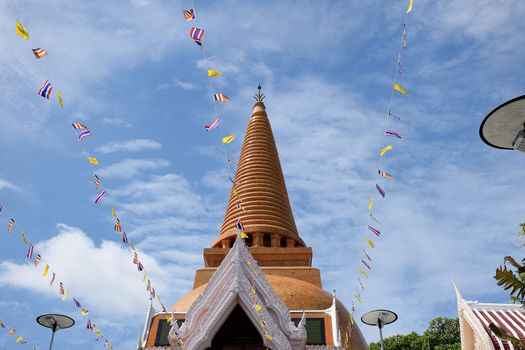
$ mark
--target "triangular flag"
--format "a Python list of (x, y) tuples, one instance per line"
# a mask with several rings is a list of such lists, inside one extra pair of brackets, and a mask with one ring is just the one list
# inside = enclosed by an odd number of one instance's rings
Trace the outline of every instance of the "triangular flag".
[(393, 89), (400, 92), (401, 93), (407, 96), (410, 96), (409, 93), (398, 84), (396, 83), (393, 84)]
[(380, 151), (380, 156), (382, 156), (387, 152), (392, 150), (393, 148), (393, 146), (391, 145), (389, 145), (387, 146)]
[(21, 237), (24, 244), (25, 246), (27, 243), (27, 241), (25, 236), (24, 231), (21, 231)]
[(367, 243), (370, 247), (370, 248), (374, 249), (375, 247), (375, 245), (372, 240), (371, 240), (367, 237), (364, 238)]
[(115, 218), (117, 218), (117, 215), (115, 210), (113, 206), (111, 209), (112, 213), (112, 216)]
[(409, 5), (409, 6), (406, 13), (407, 13), (407, 14), (411, 12), (413, 7), (413, 0), (410, 0)]
[(240, 235), (241, 239), (247, 239), (248, 237), (248, 236), (244, 231), (240, 231)]
[(90, 163), (94, 165), (98, 165), (99, 163), (99, 162), (96, 158), (90, 157), (87, 158)]
[(16, 21), (16, 34), (20, 36), (26, 40), (30, 39), (29, 38), (29, 35), (27, 31), (24, 28), (21, 23), (17, 20)]
[(221, 72), (214, 70), (209, 69), (208, 72), (208, 76), (213, 77), (222, 75), (221, 74)]
[(49, 269), (49, 265), (47, 264), (46, 264), (43, 274), (44, 277), (46, 277), (48, 273)]
[(368, 210), (371, 211), (375, 200), (375, 196), (374, 198), (373, 196), (368, 205)]
[(57, 97), (61, 108), (63, 109), (64, 107), (62, 96), (62, 91), (58, 91), (57, 93)]
[(69, 297), (70, 293), (68, 290), (61, 298), (64, 302), (68, 297)]
[(231, 136), (227, 136), (222, 139), (223, 144), (230, 144), (235, 138), (235, 136), (233, 135), (229, 135)]
[(359, 271), (364, 277), (368, 279), (368, 275), (362, 268), (360, 269), (359, 270)]

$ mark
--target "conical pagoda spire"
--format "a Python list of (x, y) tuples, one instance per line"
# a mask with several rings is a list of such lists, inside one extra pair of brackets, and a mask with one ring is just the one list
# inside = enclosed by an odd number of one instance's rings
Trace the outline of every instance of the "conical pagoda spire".
[(223, 223), (218, 239), (214, 242), (213, 247), (227, 247), (231, 245), (237, 234), (236, 222), (239, 218), (243, 222), (245, 232), (249, 235), (250, 245), (257, 246), (285, 247), (306, 246), (298, 234), (289, 200), (282, 170), (274, 138), (261, 93), (259, 89), (248, 125), (234, 179), (235, 183), (232, 187)]

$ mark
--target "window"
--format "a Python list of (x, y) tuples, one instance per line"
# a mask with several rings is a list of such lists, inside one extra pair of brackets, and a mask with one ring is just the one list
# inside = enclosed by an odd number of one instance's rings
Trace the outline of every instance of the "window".
[(263, 246), (266, 247), (271, 247), (271, 235), (267, 233), (266, 232), (263, 236)]
[[(323, 318), (307, 318), (305, 326), (307, 333), (307, 345), (326, 345), (326, 341), (325, 324)], [(292, 318), (292, 322), (297, 326), (300, 322), (300, 318)]]
[[(168, 339), (169, 332), (171, 327), (169, 323), (168, 323), (166, 319), (162, 319), (160, 320), (159, 320), (157, 332), (155, 341), (154, 346), (168, 346), (170, 345)], [(176, 321), (179, 327), (181, 326), (185, 319), (181, 319)]]

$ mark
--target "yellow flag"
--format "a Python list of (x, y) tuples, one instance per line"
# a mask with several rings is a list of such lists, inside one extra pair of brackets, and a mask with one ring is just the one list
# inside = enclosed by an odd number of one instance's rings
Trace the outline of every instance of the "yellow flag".
[(208, 76), (213, 77), (222, 75), (221, 74), (221, 72), (214, 70), (210, 70), (209, 68), (208, 72)]
[(61, 298), (64, 302), (68, 297), (69, 297), (70, 293), (68, 290)]
[(24, 28), (21, 23), (17, 20), (16, 21), (16, 34), (20, 36), (26, 40), (30, 39), (29, 38), (29, 35), (27, 31)]
[(160, 296), (158, 293), (157, 296), (156, 296), (158, 301), (160, 302), (161, 300)]
[(131, 241), (128, 241), (130, 246), (131, 246), (132, 250), (132, 251), (136, 251), (134, 246)]
[(58, 91), (57, 93), (57, 97), (61, 108), (65, 108), (64, 107), (62, 96), (62, 91)]
[(243, 202), (242, 201), (239, 194), (238, 193), (234, 188), (233, 192), (236, 198), (239, 202)]
[(393, 89), (400, 92), (405, 95), (408, 96), (409, 96), (409, 93), (403, 88), (398, 84), (396, 83), (393, 84)]
[(372, 240), (371, 240), (367, 237), (365, 237), (365, 240), (369, 246), (373, 249), (375, 248), (375, 245)]
[(16, 343), (19, 343), (23, 341), (25, 339), (21, 336), (20, 336), (16, 339)]
[(100, 329), (96, 329), (96, 333), (97, 337), (100, 337), (101, 333)]
[(393, 148), (393, 146), (391, 145), (389, 145), (387, 146), (380, 151), (380, 156), (382, 156), (387, 152), (392, 150)]
[(410, 0), (409, 5), (409, 6), (406, 13), (408, 14), (409, 13), (412, 11), (413, 4), (413, 0)]
[(222, 140), (223, 143), (226, 144), (230, 144), (235, 138), (235, 136), (233, 135), (229, 135), (231, 136), (224, 137)]
[(47, 264), (46, 264), (43, 274), (44, 277), (46, 277), (48, 273), (49, 269), (49, 265)]
[(99, 163), (99, 162), (96, 158), (90, 157), (87, 158), (90, 163), (94, 165), (98, 165)]
[(112, 216), (115, 218), (117, 218), (117, 215), (115, 210), (113, 206), (111, 209), (112, 213)]
[(251, 261), (248, 261), (248, 266), (251, 267), (252, 267), (252, 265)]
[(368, 274), (361, 268), (359, 271), (364, 277), (368, 279)]
[(362, 302), (358, 295), (354, 293), (355, 298), (356, 298), (359, 303), (363, 303)]
[(248, 235), (243, 231), (240, 232), (240, 237), (243, 239), (247, 239), (248, 237)]
[(262, 308), (259, 304), (256, 304), (255, 307), (255, 311), (259, 312)]
[(273, 340), (273, 337), (267, 333), (264, 334), (267, 339), (272, 340)]
[(373, 196), (368, 205), (368, 210), (371, 211), (375, 200), (375, 196), (374, 198)]
[(21, 231), (21, 237), (24, 244), (25, 246), (27, 243), (27, 241), (25, 236), (24, 231)]
[(85, 316), (89, 314), (88, 310), (86, 309), (82, 309), (81, 314), (81, 315)]
[(265, 325), (263, 321), (261, 320), (260, 319), (260, 324), (262, 328), (265, 328)]
[(143, 281), (144, 284), (146, 282), (147, 276), (145, 271), (142, 281)]

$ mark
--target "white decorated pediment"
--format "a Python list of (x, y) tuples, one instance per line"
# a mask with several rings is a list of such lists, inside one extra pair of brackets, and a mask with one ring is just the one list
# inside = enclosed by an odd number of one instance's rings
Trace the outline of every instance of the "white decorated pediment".
[(175, 322), (170, 334), (171, 349), (200, 350), (210, 347), (213, 339), (235, 307), (239, 305), (256, 328), (263, 339), (264, 345), (273, 350), (305, 350), (307, 337), (304, 316), (297, 328), (291, 320), (287, 307), (277, 295), (265, 277), (242, 240), (238, 238), (228, 254), (210, 280), (203, 293), (196, 299), (187, 312), (185, 321), (179, 330)]

